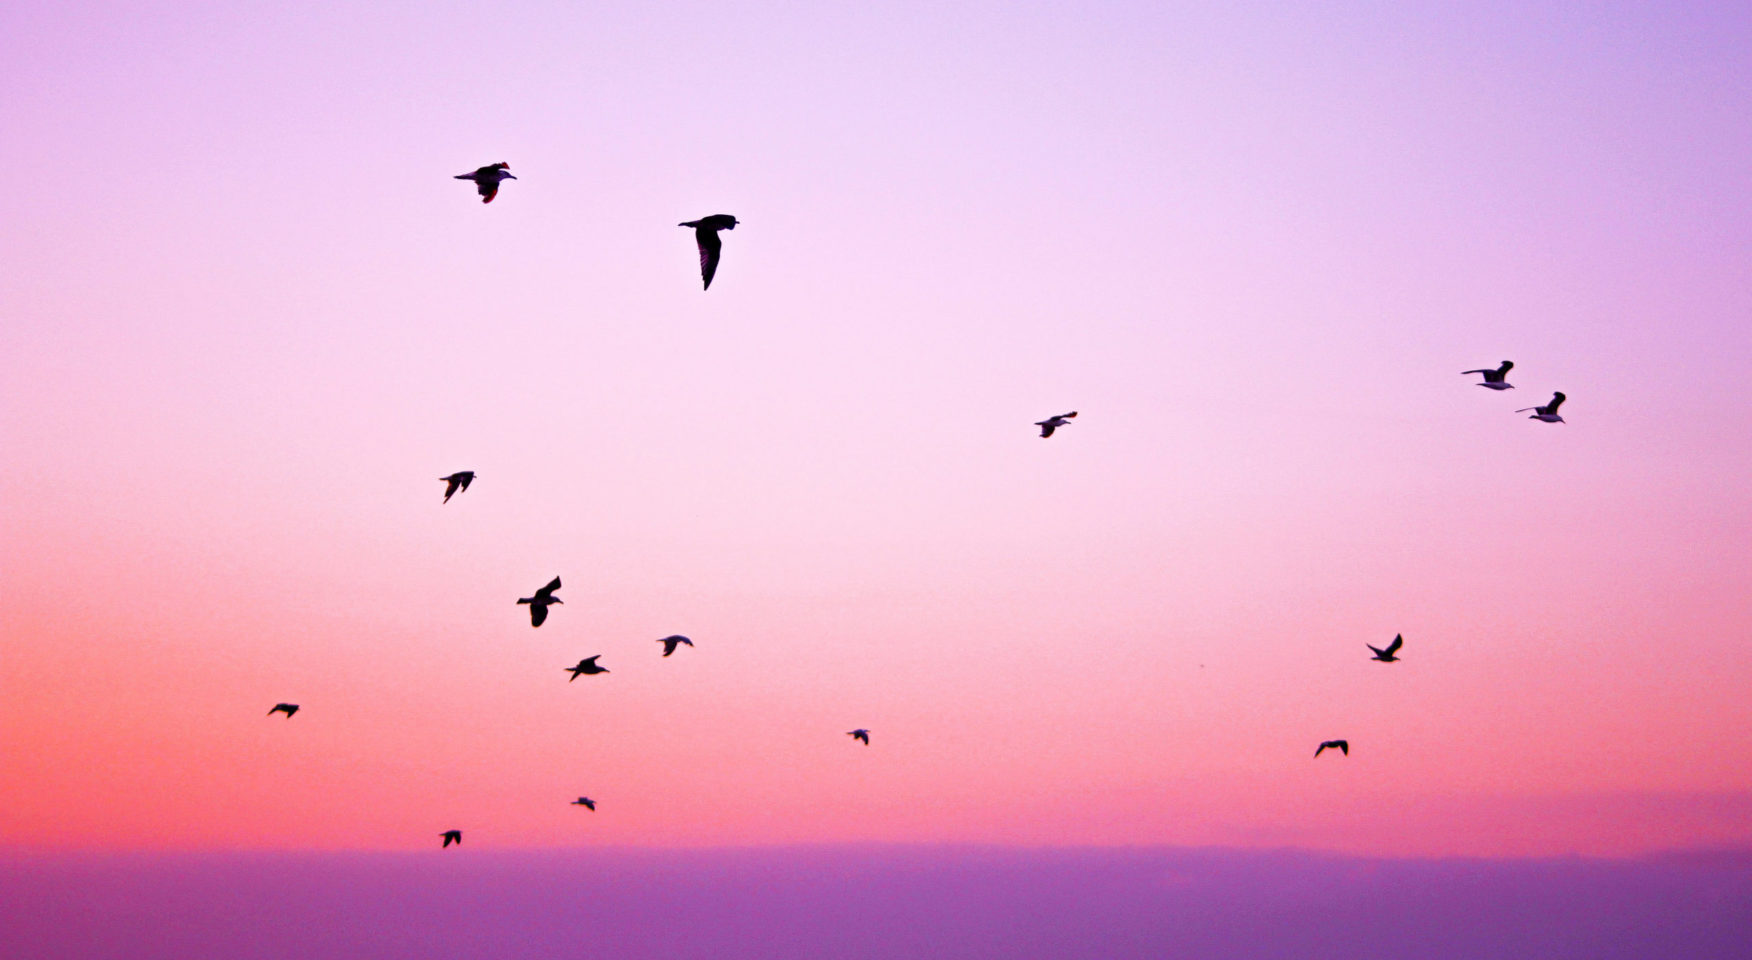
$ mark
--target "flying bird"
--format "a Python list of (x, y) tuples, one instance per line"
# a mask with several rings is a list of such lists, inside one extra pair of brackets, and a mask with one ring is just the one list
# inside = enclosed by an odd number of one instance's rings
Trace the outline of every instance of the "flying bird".
[(1566, 395), (1562, 391), (1554, 393), (1552, 400), (1546, 405), (1528, 408), (1523, 408), (1514, 412), (1526, 412), (1531, 409), (1534, 413), (1528, 418), (1550, 423), (1561, 423), (1566, 421), (1556, 412), (1558, 408), (1566, 399)]
[(1069, 421), (1077, 416), (1077, 412), (1073, 411), (1066, 414), (1053, 416), (1046, 420), (1040, 421), (1035, 424), (1041, 428), (1040, 438), (1050, 438), (1056, 429), (1069, 424)]
[(1512, 361), (1504, 360), (1499, 367), (1492, 369), (1479, 369), (1463, 371), (1462, 375), (1482, 374), (1484, 379), (1480, 386), (1499, 391), (1509, 389), (1513, 389), (1513, 385), (1506, 382), (1505, 378), (1507, 373), (1515, 365)]
[(455, 179), (470, 180), (475, 183), (484, 203), (490, 203), (497, 194), (501, 180), (517, 178), (508, 171), (508, 163), (501, 162), (479, 168), (471, 173), (456, 176)]
[(596, 803), (592, 799), (585, 797), (581, 797), (574, 801), (569, 805), (575, 805), (584, 806), (593, 812), (596, 808)]
[(599, 659), (599, 654), (580, 661), (576, 666), (564, 669), (573, 674), (568, 683), (575, 681), (579, 675), (592, 675), (610, 672), (605, 668), (598, 666), (595, 661)]
[(462, 835), (460, 830), (448, 830), (441, 834), (443, 841), (442, 848), (447, 848), (454, 843), (458, 845), (462, 842)]
[(870, 742), (869, 733), (868, 729), (860, 728), (849, 732), (848, 735), (854, 739), (863, 742), (867, 747)]
[(1384, 649), (1376, 648), (1371, 645), (1365, 644), (1375, 653), (1371, 660), (1383, 662), (1395, 662), (1400, 659), (1394, 655), (1403, 645), (1402, 635), (1396, 635), (1395, 639)]
[(447, 503), (452, 496), (460, 491), (466, 491), (475, 477), (474, 471), (461, 471), (439, 479), (447, 484), (443, 502)]
[(695, 221), (684, 222), (677, 225), (694, 228), (700, 259), (700, 266), (705, 290), (709, 288), (719, 263), (721, 248), (720, 230), (733, 229), (740, 223), (733, 215), (718, 214), (705, 217)]
[(1348, 757), (1348, 740), (1335, 740), (1325, 741), (1320, 744), (1314, 756), (1317, 758), (1323, 751), (1329, 748), (1335, 748)]
[(679, 645), (685, 645), (692, 647), (693, 643), (688, 637), (680, 635), (673, 635), (661, 639), (657, 642), (664, 644), (664, 651), (662, 656), (667, 657), (673, 654)]
[(533, 627), (540, 627), (547, 617), (549, 604), (563, 604), (563, 601), (552, 594), (561, 587), (560, 577), (556, 576), (552, 581), (537, 591), (533, 597), (520, 598), (516, 603), (520, 605), (526, 604), (530, 606), (531, 621)]
[(277, 712), (284, 713), (289, 720), (300, 708), (298, 704), (278, 703), (268, 712), (267, 716), (271, 716)]

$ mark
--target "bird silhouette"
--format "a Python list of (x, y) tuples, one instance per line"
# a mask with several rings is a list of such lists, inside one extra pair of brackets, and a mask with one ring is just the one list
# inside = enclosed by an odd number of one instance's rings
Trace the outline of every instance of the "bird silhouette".
[(861, 741), (867, 746), (870, 744), (869, 730), (863, 728), (859, 728), (849, 732), (848, 735), (854, 739)]
[(1077, 412), (1073, 411), (1066, 414), (1056, 415), (1045, 420), (1038, 422), (1034, 425), (1041, 427), (1040, 438), (1050, 438), (1056, 429), (1069, 424), (1069, 421), (1077, 416)]
[(1329, 748), (1337, 749), (1346, 756), (1348, 757), (1348, 741), (1342, 739), (1338, 740), (1331, 740), (1322, 742), (1317, 749), (1315, 755), (1316, 758), (1324, 751)]
[(271, 716), (277, 712), (284, 713), (289, 720), (300, 708), (298, 704), (278, 703), (268, 712), (267, 716)]
[(1371, 660), (1383, 662), (1395, 662), (1400, 659), (1394, 655), (1403, 645), (1402, 635), (1396, 634), (1394, 640), (1384, 649), (1376, 648), (1371, 645), (1365, 644), (1375, 653)]
[(569, 805), (575, 805), (584, 806), (593, 812), (596, 808), (596, 803), (592, 799), (585, 797), (581, 797), (574, 801)]
[(688, 637), (680, 635), (673, 635), (660, 639), (658, 642), (664, 645), (664, 651), (662, 656), (667, 657), (673, 654), (679, 645), (685, 645), (692, 647), (693, 643)]
[(1526, 412), (1530, 410), (1535, 412), (1528, 418), (1550, 423), (1561, 423), (1566, 421), (1556, 412), (1567, 396), (1562, 392), (1554, 392), (1553, 398), (1548, 404), (1540, 406), (1520, 409), (1514, 412)]
[(516, 603), (520, 605), (526, 604), (530, 606), (531, 621), (533, 627), (540, 627), (547, 617), (549, 604), (563, 604), (563, 601), (552, 594), (561, 587), (561, 579), (557, 575), (551, 582), (540, 589), (532, 597), (520, 598)]
[(483, 203), (490, 203), (497, 194), (502, 179), (517, 179), (508, 170), (508, 163), (501, 162), (479, 168), (470, 173), (456, 176), (455, 179), (470, 180), (475, 183)]
[(695, 221), (684, 222), (677, 225), (694, 228), (700, 259), (700, 265), (704, 289), (709, 289), (720, 259), (721, 245), (720, 230), (732, 230), (740, 223), (733, 215), (719, 214), (705, 217)]
[(466, 491), (475, 477), (474, 471), (461, 471), (439, 479), (447, 484), (443, 502), (447, 503), (450, 498), (459, 491)]
[(1461, 375), (1482, 374), (1484, 378), (1482, 382), (1477, 385), (1499, 391), (1514, 388), (1512, 384), (1507, 383), (1505, 379), (1507, 372), (1515, 365), (1512, 361), (1504, 360), (1499, 367), (1492, 369), (1479, 369), (1463, 371)]
[(597, 665), (595, 661), (599, 659), (599, 654), (580, 661), (576, 666), (564, 669), (573, 674), (568, 683), (574, 681), (581, 675), (592, 675), (610, 672), (605, 668)]
[(448, 830), (441, 834), (443, 841), (442, 848), (447, 848), (454, 843), (460, 845), (462, 841), (462, 835), (460, 830)]

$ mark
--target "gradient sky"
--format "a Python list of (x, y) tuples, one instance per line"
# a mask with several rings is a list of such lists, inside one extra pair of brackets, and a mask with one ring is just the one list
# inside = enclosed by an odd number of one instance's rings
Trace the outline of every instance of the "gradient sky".
[[(0, 8), (0, 157), (13, 176), (0, 242), (0, 847), (49, 850), (422, 849), (455, 826), (477, 847), (679, 846), (838, 842), (1287, 846), (1378, 856), (1615, 854), (1752, 844), (1752, 500), (1752, 323), (1752, 15), (1743, 4), (1295, 3), (74, 4), (25, 1)], [(736, 214), (713, 290), (701, 293), (687, 218)], [(518, 176), (486, 207), (452, 175), (503, 159)], [(536, 632), (513, 602), (558, 573), (566, 603)], [(1508, 359), (1517, 391), (1492, 394), (1457, 373)], [(1561, 427), (1512, 413), (1566, 391)], [(561, 668), (594, 653), (614, 672), (568, 685)], [(1364, 646), (1403, 632), (1403, 663), (1371, 664)], [(437, 477), (464, 468), (480, 480), (447, 506)], [(1046, 443), (1030, 422), (1073, 408), (1083, 415)], [(698, 643), (663, 661), (654, 639), (679, 631)], [(1349, 737), (1350, 758), (1308, 760), (1328, 737)], [(263, 715), (280, 700), (304, 706), (291, 722)]]

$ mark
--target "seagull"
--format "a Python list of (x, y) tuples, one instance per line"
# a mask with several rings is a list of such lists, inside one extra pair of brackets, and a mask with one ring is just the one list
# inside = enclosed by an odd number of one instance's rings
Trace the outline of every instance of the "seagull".
[(853, 738), (862, 742), (867, 746), (870, 742), (868, 729), (860, 728), (849, 732), (848, 735)]
[(1546, 405), (1529, 408), (1522, 408), (1514, 412), (1525, 412), (1529, 410), (1535, 411), (1529, 418), (1549, 423), (1562, 423), (1566, 421), (1556, 412), (1558, 408), (1565, 400), (1566, 396), (1562, 391), (1554, 392), (1552, 400)]
[(466, 491), (475, 477), (474, 471), (461, 471), (439, 479), (447, 484), (443, 502), (447, 503), (450, 498), (459, 491)]
[(601, 667), (595, 662), (601, 655), (596, 655), (582, 660), (574, 667), (565, 669), (573, 674), (568, 683), (575, 681), (579, 675), (592, 675), (610, 672), (605, 668)]
[(561, 579), (557, 575), (551, 582), (537, 591), (533, 597), (522, 598), (517, 601), (518, 605), (526, 604), (530, 605), (532, 627), (540, 627), (548, 615), (548, 605), (553, 604), (563, 604), (563, 601), (553, 595), (554, 591), (561, 587)]
[(1040, 438), (1050, 438), (1056, 429), (1069, 424), (1069, 421), (1077, 416), (1077, 412), (1073, 411), (1066, 414), (1054, 416), (1048, 419), (1036, 423), (1035, 425), (1041, 427)]
[(1376, 648), (1371, 645), (1365, 644), (1375, 653), (1371, 660), (1383, 662), (1395, 662), (1401, 659), (1394, 655), (1403, 645), (1402, 635), (1396, 635), (1395, 639), (1384, 649)]
[(592, 799), (585, 797), (581, 797), (574, 801), (569, 805), (575, 805), (584, 806), (593, 812), (596, 808), (596, 803)]
[(718, 234), (719, 230), (733, 229), (740, 223), (733, 215), (718, 214), (705, 217), (698, 220), (680, 223), (679, 226), (694, 228), (700, 256), (700, 265), (704, 284), (703, 289), (709, 289), (719, 262), (721, 247), (721, 240)]
[(1512, 384), (1507, 383), (1505, 379), (1507, 373), (1515, 364), (1511, 361), (1505, 359), (1497, 369), (1479, 369), (1463, 371), (1463, 375), (1478, 373), (1484, 375), (1484, 381), (1477, 385), (1499, 391), (1514, 388)]
[(277, 712), (284, 713), (289, 720), (300, 708), (297, 704), (278, 703), (268, 712), (267, 716), (271, 716)]
[(663, 657), (667, 657), (673, 654), (679, 645), (684, 644), (692, 648), (693, 644), (688, 637), (680, 635), (674, 635), (660, 639), (658, 642), (664, 645)]
[(1334, 748), (1339, 750), (1348, 757), (1348, 740), (1335, 740), (1325, 741), (1320, 744), (1314, 756), (1317, 758), (1323, 751), (1329, 748)]
[(454, 844), (460, 845), (462, 841), (461, 830), (448, 830), (441, 834), (443, 841), (442, 849)]
[(456, 176), (455, 179), (474, 181), (483, 203), (491, 203), (498, 191), (500, 182), (505, 179), (516, 179), (508, 170), (508, 163), (502, 162), (479, 168), (471, 173)]

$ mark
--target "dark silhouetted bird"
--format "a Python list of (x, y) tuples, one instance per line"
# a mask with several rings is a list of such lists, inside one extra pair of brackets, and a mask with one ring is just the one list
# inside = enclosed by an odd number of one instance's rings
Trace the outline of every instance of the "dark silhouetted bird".
[(573, 674), (568, 682), (575, 681), (579, 675), (592, 675), (610, 672), (605, 668), (597, 665), (595, 661), (599, 659), (600, 654), (582, 660), (574, 667), (565, 669)]
[(1461, 375), (1482, 374), (1485, 379), (1477, 385), (1495, 390), (1513, 389), (1513, 385), (1506, 382), (1505, 378), (1507, 373), (1514, 365), (1512, 361), (1504, 360), (1498, 368), (1492, 369), (1479, 369), (1463, 371)]
[(1534, 413), (1528, 418), (1550, 423), (1561, 423), (1566, 421), (1556, 412), (1567, 396), (1562, 392), (1554, 392), (1553, 398), (1548, 404), (1530, 408), (1522, 408), (1514, 412), (1526, 412), (1531, 409)]
[(695, 221), (684, 222), (677, 225), (694, 228), (699, 254), (704, 289), (709, 289), (720, 259), (721, 245), (720, 230), (735, 229), (739, 222), (733, 215), (719, 214), (705, 217)]
[(859, 728), (849, 732), (848, 735), (853, 738), (862, 742), (867, 746), (870, 744), (869, 730), (863, 728)]
[(1046, 420), (1040, 421), (1034, 425), (1041, 427), (1040, 438), (1050, 438), (1056, 429), (1069, 424), (1070, 420), (1077, 416), (1077, 412), (1073, 411), (1066, 414), (1053, 416)]
[(473, 471), (461, 471), (439, 479), (447, 484), (443, 502), (447, 503), (452, 496), (460, 491), (466, 491), (476, 475)]
[(1335, 740), (1325, 741), (1320, 744), (1314, 756), (1317, 758), (1322, 752), (1329, 748), (1337, 749), (1346, 756), (1348, 756), (1348, 740)]
[(1394, 655), (1402, 647), (1403, 643), (1402, 635), (1396, 635), (1395, 639), (1384, 649), (1378, 648), (1366, 644), (1374, 653), (1372, 660), (1383, 662), (1396, 662), (1399, 658)]
[(551, 582), (537, 591), (533, 597), (520, 598), (516, 603), (520, 605), (526, 604), (530, 606), (531, 621), (533, 627), (540, 627), (547, 617), (549, 604), (563, 604), (563, 601), (552, 594), (561, 587), (561, 579), (557, 575)]
[(448, 830), (441, 834), (443, 841), (442, 848), (447, 848), (454, 843), (458, 845), (462, 842), (462, 835), (460, 830)]
[(693, 644), (688, 637), (680, 635), (673, 635), (668, 637), (663, 638), (658, 641), (664, 646), (663, 656), (667, 657), (673, 654), (679, 645), (686, 645), (692, 648)]
[(517, 179), (508, 170), (508, 163), (501, 162), (479, 168), (471, 173), (456, 176), (455, 179), (470, 180), (475, 183), (484, 203), (490, 203), (497, 194), (502, 179)]
[(584, 806), (593, 812), (596, 808), (596, 803), (592, 799), (585, 797), (581, 797), (571, 803), (571, 805), (575, 805)]
[(282, 703), (278, 703), (268, 712), (267, 716), (271, 716), (277, 712), (284, 713), (289, 720), (300, 708), (297, 704)]

